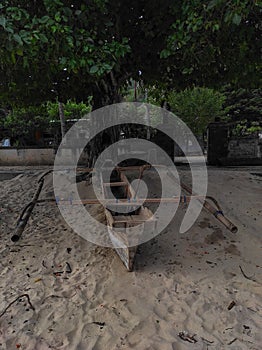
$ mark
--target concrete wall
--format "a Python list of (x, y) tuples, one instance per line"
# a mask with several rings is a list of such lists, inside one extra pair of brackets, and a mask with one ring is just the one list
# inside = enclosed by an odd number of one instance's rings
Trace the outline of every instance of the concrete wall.
[[(18, 166), (41, 165), (53, 165), (55, 157), (54, 148), (28, 148), (20, 149), (9, 147), (0, 147), (0, 166)], [(63, 165), (66, 165), (72, 163), (72, 159), (78, 160), (81, 152), (77, 149), (63, 149)], [(79, 164), (87, 164), (87, 157), (83, 154), (80, 159)]]
[(38, 149), (33, 148), (19, 149), (8, 147), (0, 148), (0, 165), (5, 165), (9, 166), (16, 165), (52, 165), (54, 161), (54, 157), (55, 157), (53, 149), (46, 148)]

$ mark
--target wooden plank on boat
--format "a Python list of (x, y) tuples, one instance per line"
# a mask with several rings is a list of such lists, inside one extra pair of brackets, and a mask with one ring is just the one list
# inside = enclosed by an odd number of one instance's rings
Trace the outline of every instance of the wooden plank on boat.
[[(140, 224), (141, 233), (150, 231), (154, 232), (156, 227), (157, 220), (154, 218), (152, 213), (149, 209), (142, 206), (132, 205), (131, 203), (128, 212), (131, 214), (123, 215), (113, 215), (122, 204), (116, 203), (115, 208), (114, 209), (114, 204), (110, 205), (110, 210), (105, 208), (105, 213), (107, 221), (108, 233), (114, 248), (121, 260), (124, 264), (128, 271), (132, 271), (136, 254), (137, 248), (141, 241), (141, 237), (137, 234), (137, 241), (134, 246), (134, 241), (135, 237), (132, 235), (132, 246), (130, 246), (130, 242), (128, 238), (128, 234), (130, 229)], [(103, 183), (103, 175), (101, 172), (101, 180), (102, 194), (104, 199), (108, 199), (108, 194), (106, 190), (107, 187), (122, 186), (126, 188), (126, 197), (131, 200), (135, 198), (136, 194), (125, 175), (119, 168), (117, 169), (120, 180), (112, 183)], [(125, 208), (127, 209), (125, 203)]]
[(125, 174), (120, 171), (119, 172), (121, 181), (124, 182), (126, 182), (128, 184), (127, 191), (127, 195), (129, 199), (134, 199), (135, 197), (135, 192), (133, 188), (129, 182)]
[(119, 182), (113, 182), (105, 183), (104, 181), (103, 186), (110, 187), (116, 187), (123, 186), (127, 186), (129, 185), (125, 182), (121, 182), (123, 181)]

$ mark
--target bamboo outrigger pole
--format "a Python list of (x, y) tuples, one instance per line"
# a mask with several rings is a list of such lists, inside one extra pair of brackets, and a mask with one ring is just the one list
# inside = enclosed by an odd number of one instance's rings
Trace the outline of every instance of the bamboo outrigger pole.
[[(84, 199), (80, 200), (55, 199), (51, 198), (39, 200), (38, 199), (44, 184), (44, 177), (54, 170), (49, 170), (41, 176), (41, 177), (38, 181), (39, 185), (32, 200), (23, 210), (18, 220), (15, 232), (11, 237), (12, 242), (16, 242), (20, 239), (33, 210), (36, 204), (47, 202), (55, 204), (59, 202), (64, 205), (104, 204), (102, 205), (110, 204), (117, 206), (124, 206), (141, 205), (146, 202), (147, 203), (189, 203), (193, 199), (199, 200), (205, 208), (212, 214), (228, 229), (234, 234), (238, 231), (237, 227), (229, 220), (224, 215), (217, 201), (213, 197), (207, 196), (202, 196), (194, 195), (191, 188), (185, 184), (181, 182), (181, 187), (191, 195), (189, 196), (179, 196), (171, 198), (158, 198), (132, 199), (132, 201), (128, 199), (104, 199), (100, 200), (96, 199)], [(166, 168), (165, 166), (157, 165), (143, 165), (145, 166), (116, 167), (117, 171), (139, 170), (140, 172), (139, 180), (141, 180), (144, 170), (149, 169), (152, 167), (159, 167)], [(76, 172), (86, 172), (90, 173), (96, 170), (92, 168), (78, 168)], [(206, 199), (213, 201), (216, 207), (210, 204)], [(107, 184), (111, 186), (115, 184)]]
[[(206, 209), (212, 214), (214, 215), (216, 219), (220, 221), (225, 227), (233, 233), (237, 233), (238, 229), (236, 225), (235, 225), (228, 219), (224, 216), (223, 212), (218, 203), (213, 197), (207, 196), (205, 197), (209, 199), (214, 202), (215, 206), (216, 204), (217, 209), (203, 198), (197, 198), (204, 207)], [(182, 182), (180, 182), (180, 186), (187, 192), (191, 195), (194, 196), (192, 189), (188, 186)]]
[(105, 205), (124, 206), (141, 205), (145, 203), (189, 203), (193, 199), (201, 199), (203, 200), (207, 197), (203, 196), (177, 196), (170, 198), (150, 198), (128, 199), (90, 199), (72, 200), (71, 198), (67, 199), (66, 198), (46, 199), (37, 201), (37, 203), (49, 202), (53, 202), (54, 204), (69, 205), (91, 205), (100, 204)]

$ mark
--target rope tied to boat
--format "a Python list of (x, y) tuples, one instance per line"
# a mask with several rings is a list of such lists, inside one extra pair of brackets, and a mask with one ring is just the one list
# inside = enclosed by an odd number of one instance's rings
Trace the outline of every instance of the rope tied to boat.
[(217, 210), (214, 214), (214, 215), (217, 219), (218, 215), (220, 215), (224, 216), (224, 214), (222, 210)]

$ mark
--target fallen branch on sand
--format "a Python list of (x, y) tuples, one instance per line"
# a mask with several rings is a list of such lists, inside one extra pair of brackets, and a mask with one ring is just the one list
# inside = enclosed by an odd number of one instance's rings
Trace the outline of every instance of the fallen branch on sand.
[(29, 304), (32, 310), (36, 310), (35, 309), (30, 300), (30, 298), (28, 294), (23, 294), (19, 296), (16, 299), (10, 303), (0, 315), (1, 318), (11, 306), (12, 305), (18, 300), (23, 297), (26, 297)]
[(249, 277), (249, 276), (246, 275), (241, 266), (240, 264), (239, 267), (241, 271), (241, 272), (245, 278), (254, 282), (257, 282), (255, 278), (254, 279), (254, 275)]

